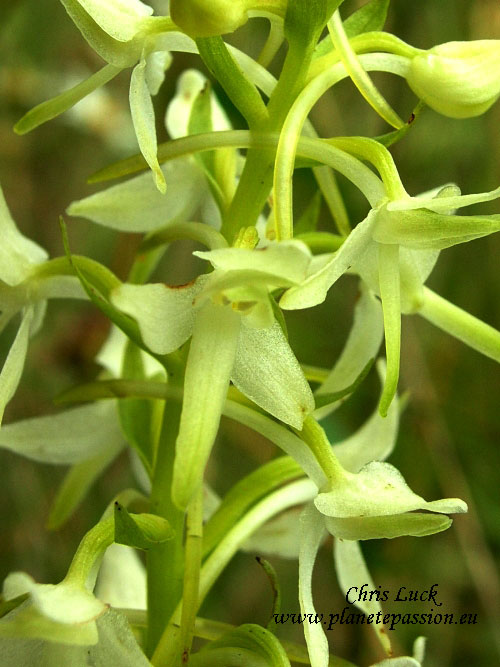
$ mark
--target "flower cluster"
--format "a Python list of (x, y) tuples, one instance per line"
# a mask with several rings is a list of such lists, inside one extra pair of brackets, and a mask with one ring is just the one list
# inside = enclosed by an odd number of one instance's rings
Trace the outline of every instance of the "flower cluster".
[[(65, 234), (66, 256), (49, 260), (46, 251), (18, 231), (0, 191), (0, 330), (20, 312), (22, 319), (0, 375), (0, 417), (20, 382), (30, 337), (41, 328), (48, 298), (90, 299), (112, 322), (111, 334), (97, 359), (104, 369), (95, 381), (67, 392), (65, 399), (89, 403), (59, 413), (1, 426), (0, 446), (40, 462), (71, 465), (56, 500), (48, 523), (55, 528), (67, 521), (98, 475), (127, 444), (141, 492), (126, 489), (123, 496), (146, 507), (146, 512), (131, 515), (119, 502), (84, 538), (66, 577), (59, 585), (39, 584), (22, 572), (7, 576), (0, 606), (0, 639), (7, 664), (71, 664), (175, 665), (188, 661), (201, 603), (237, 549), (298, 557), (299, 603), (303, 614), (315, 613), (311, 582), (316, 555), (327, 534), (334, 537), (334, 561), (341, 589), (372, 581), (358, 542), (366, 540), (427, 536), (447, 529), (453, 521), (446, 515), (467, 512), (466, 502), (455, 498), (427, 501), (411, 489), (398, 469), (387, 461), (396, 443), (401, 405), (398, 395), (402, 315), (419, 315), (486, 356), (500, 363), (500, 332), (432, 292), (425, 284), (443, 250), (500, 231), (500, 215), (458, 215), (458, 209), (500, 198), (500, 190), (464, 195), (456, 184), (438, 184), (435, 189), (413, 197), (406, 191), (387, 145), (410, 132), (371, 80), (369, 71), (385, 71), (401, 76), (424, 104), (453, 119), (484, 114), (500, 95), (499, 41), (449, 42), (423, 52), (382, 31), (389, 3), (371, 0), (344, 22), (339, 13), (340, 0), (238, 0), (170, 0), (170, 15), (153, 16), (153, 8), (139, 0), (60, 0), (85, 40), (107, 64), (89, 79), (27, 113), (15, 127), (20, 135), (59, 115), (123, 70), (132, 67), (129, 104), (140, 153), (101, 171), (99, 178), (132, 177), (70, 204), (66, 212), (117, 231), (145, 234), (127, 279), (123, 282), (101, 264), (72, 254)], [(342, 352), (330, 371), (301, 364), (286, 327), (285, 311), (306, 310), (323, 303), (345, 273), (355, 277), (359, 290), (352, 326)], [(221, 500), (208, 484), (205, 474), (223, 415), (263, 435), (285, 452), (238, 482)], [(396, 130), (380, 140), (361, 137), (319, 138), (307, 116), (318, 99), (338, 82), (349, 77), (368, 102)], [(243, 655), (247, 664), (289, 665), (295, 650), (258, 625), (222, 630), (206, 626), (199, 636), (213, 640), (190, 658), (193, 665), (224, 665)], [(234, 131), (224, 106), (203, 74), (193, 69), (183, 72), (164, 118), (170, 141), (158, 145), (153, 103), (176, 51), (198, 54), (250, 128)], [(330, 443), (320, 423), (355, 393), (376, 359), (385, 338), (385, 359), (375, 363), (382, 387), (378, 407), (360, 429), (339, 443)], [(293, 172), (297, 166), (311, 168), (339, 232), (317, 232), (313, 206), (294, 225)], [(255, 17), (267, 18), (272, 28), (258, 62), (221, 39)], [(192, 242), (192, 280), (183, 285), (164, 282), (161, 261), (169, 244), (179, 240)], [(369, 211), (351, 228), (333, 172), (343, 174), (367, 199)], [(326, 667), (332, 659), (322, 626), (304, 625), (311, 666)], [(389, 658), (377, 664), (417, 667), (423, 659), (422, 641), (417, 640), (414, 657)], [(266, 68), (285, 39), (289, 47), (278, 81)], [(114, 542), (147, 550), (147, 615), (145, 571), (130, 552), (110, 544)], [(123, 613), (115, 608), (142, 607), (129, 621), (148, 632), (132, 632)], [(375, 628), (383, 650), (392, 655), (387, 633)], [(135, 582), (128, 599), (120, 589), (120, 577)], [(358, 603), (367, 614), (381, 610), (379, 602)], [(103, 557), (99, 587), (93, 590)]]

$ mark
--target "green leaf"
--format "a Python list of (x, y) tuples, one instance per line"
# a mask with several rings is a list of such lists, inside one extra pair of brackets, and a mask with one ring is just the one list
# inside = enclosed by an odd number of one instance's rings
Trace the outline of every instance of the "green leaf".
[[(128, 443), (132, 446), (139, 456), (149, 476), (152, 474), (154, 456), (158, 434), (157, 403), (150, 400), (132, 398), (119, 401), (118, 408), (120, 423)], [(147, 380), (142, 358), (142, 352), (132, 341), (127, 341), (123, 363), (122, 376), (133, 380)]]
[(204, 527), (203, 542), (203, 552), (205, 558), (212, 550), (243, 516), (253, 506), (262, 498), (285, 483), (301, 476), (303, 472), (299, 465), (291, 458), (282, 456), (263, 465), (236, 483), (224, 497), (223, 501)]
[(383, 29), (387, 16), (390, 0), (371, 0), (365, 4), (347, 18), (344, 22), (344, 29), (348, 37), (351, 38), (364, 32), (379, 31)]
[(144, 550), (148, 550), (157, 546), (173, 538), (173, 532), (167, 520), (161, 517), (151, 514), (143, 514), (139, 515), (140, 521), (134, 515), (129, 513), (125, 507), (116, 501), (114, 507), (114, 540), (116, 543)]
[(267, 625), (267, 629), (270, 629), (275, 616), (279, 614), (281, 610), (281, 591), (277, 572), (270, 562), (260, 556), (256, 556), (256, 560), (263, 569), (269, 580), (271, 586), (273, 597), (273, 602), (270, 620)]
[[(237, 649), (249, 654), (247, 659), (249, 662), (237, 658), (239, 653), (235, 652), (231, 661), (217, 664), (246, 665), (266, 667), (290, 667), (290, 662), (280, 642), (271, 632), (256, 624), (245, 624), (225, 634), (220, 638), (207, 645), (199, 653), (192, 656), (190, 660), (194, 667), (201, 667), (207, 665), (216, 664), (210, 662), (210, 655), (212, 651), (219, 651), (223, 649)], [(227, 660), (228, 653), (224, 652), (219, 655), (225, 655)]]

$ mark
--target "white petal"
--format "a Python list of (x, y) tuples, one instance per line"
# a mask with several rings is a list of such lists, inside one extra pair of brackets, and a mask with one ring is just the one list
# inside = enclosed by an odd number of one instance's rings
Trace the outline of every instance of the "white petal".
[[(335, 539), (334, 544), (334, 552), (335, 566), (340, 586), (344, 596), (348, 596), (349, 588), (356, 587), (358, 591), (365, 584), (369, 591), (376, 590), (375, 586), (366, 565), (359, 543), (355, 541), (350, 541), (339, 539)], [(354, 604), (363, 611), (366, 615), (375, 614), (382, 611), (382, 607), (379, 601), (369, 599), (365, 601), (359, 600), (357, 596), (352, 595), (351, 599), (355, 600)], [(391, 654), (391, 643), (385, 630), (383, 625), (373, 624), (373, 628), (385, 652)]]
[[(165, 122), (167, 130), (171, 138), (174, 139), (188, 135), (188, 125), (193, 105), (198, 94), (202, 91), (207, 83), (206, 77), (200, 72), (194, 69), (188, 69), (178, 78), (176, 94), (168, 106), (165, 118)], [(223, 108), (218, 101), (215, 95), (211, 92), (211, 101), (212, 129), (215, 131), (231, 129), (231, 125)]]
[(314, 410), (314, 398), (300, 366), (287, 341), (279, 324), (275, 321), (273, 326), (265, 329), (248, 328), (243, 322), (241, 329), (233, 372), (231, 378), (238, 389), (265, 410), (282, 421), (301, 430), (304, 418)]
[(233, 367), (241, 319), (229, 307), (217, 306), (208, 301), (199, 311), (196, 318), (185, 374), (183, 404), (179, 432), (176, 443), (176, 449), (172, 487), (172, 499), (181, 508), (185, 508), (196, 489), (202, 483), (204, 470), (217, 433), (223, 406), (227, 395), (230, 374)]
[(96, 456), (106, 449), (120, 448), (124, 441), (118, 421), (115, 402), (102, 401), (92, 404), (70, 409), (55, 415), (31, 418), (3, 426), (0, 430), (0, 446), (31, 459), (46, 463), (59, 464), (75, 464)]
[(147, 659), (139, 646), (126, 618), (115, 610), (109, 610), (97, 620), (99, 639), (98, 643), (87, 650), (92, 665), (100, 666), (141, 667), (151, 667), (151, 663)]
[(267, 246), (253, 250), (242, 248), (224, 248), (208, 251), (197, 251), (192, 254), (207, 260), (217, 269), (222, 269), (226, 271), (238, 270), (248, 270), (271, 275), (281, 278), (292, 283), (301, 283), (305, 278), (312, 256), (306, 245), (299, 241), (292, 240), (280, 242), (271, 242)]
[(166, 185), (165, 178), (159, 164), (157, 154), (157, 142), (154, 109), (146, 77), (146, 61), (144, 57), (139, 64), (133, 70), (131, 78), (129, 99), (132, 118), (134, 128), (141, 152), (153, 172), (157, 188), (163, 195), (166, 191)]
[(111, 298), (113, 305), (137, 320), (144, 343), (154, 352), (160, 354), (167, 354), (179, 348), (190, 336), (194, 327), (195, 311), (192, 305), (195, 297), (202, 289), (204, 281), (199, 279), (195, 282), (176, 287), (169, 287), (163, 284), (134, 285), (124, 284), (112, 291)]
[[(350, 472), (356, 473), (368, 463), (375, 460), (382, 461), (389, 457), (395, 446), (398, 432), (399, 418), (399, 406), (397, 396), (390, 405), (386, 418), (381, 417), (377, 407), (367, 421), (354, 433), (348, 438), (333, 446), (333, 450), (343, 467)], [(378, 369), (383, 383), (385, 376), (385, 365), (382, 372), (380, 363)]]
[(377, 220), (378, 211), (372, 209), (367, 217), (359, 223), (330, 261), (319, 271), (308, 277), (302, 284), (287, 291), (280, 300), (280, 306), (285, 309), (297, 309), (309, 307), (322, 303), (325, 299), (329, 289), (355, 262), (360, 261), (371, 242), (373, 229)]
[(105, 552), (100, 568), (95, 594), (102, 601), (114, 607), (137, 609), (147, 609), (146, 588), (146, 577), (145, 568), (136, 550), (120, 544), (112, 544)]
[(157, 94), (165, 78), (165, 72), (172, 62), (172, 55), (167, 51), (154, 51), (146, 57), (146, 70), (145, 74), (147, 86), (150, 93), (153, 97)]
[[(317, 553), (325, 532), (324, 522), (321, 516), (312, 505), (308, 505), (304, 510), (300, 519), (301, 535), (299, 562), (299, 599), (301, 614), (312, 614), (313, 619), (316, 613), (312, 593), (312, 576)], [(328, 642), (321, 623), (313, 623), (305, 622), (303, 625), (305, 637), (307, 643), (311, 667), (328, 667), (329, 661), (329, 651)]]
[(244, 552), (261, 554), (265, 556), (278, 556), (282, 558), (293, 559), (298, 558), (300, 546), (299, 532), (297, 529), (297, 524), (301, 510), (298, 508), (292, 508), (272, 519), (253, 534), (241, 547)]
[(155, 186), (149, 173), (142, 174), (127, 181), (110, 187), (102, 191), (72, 203), (67, 210), (68, 215), (83, 217), (113, 229), (129, 232), (146, 232), (161, 228), (172, 222), (189, 220), (196, 212), (207, 192), (203, 174), (193, 161), (184, 157), (164, 163), (162, 169), (167, 185), (167, 194), (161, 194)]
[(142, 20), (153, 13), (153, 9), (138, 0), (78, 0), (78, 2), (98, 25), (113, 38), (119, 41), (130, 41), (140, 29)]
[(48, 619), (64, 624), (79, 624), (93, 621), (106, 611), (107, 606), (81, 587), (68, 582), (62, 582), (58, 585), (48, 584), (38, 584), (28, 575), (22, 572), (14, 572), (7, 577), (4, 583), (4, 593), (7, 599), (11, 599), (23, 593), (29, 593), (35, 608)]

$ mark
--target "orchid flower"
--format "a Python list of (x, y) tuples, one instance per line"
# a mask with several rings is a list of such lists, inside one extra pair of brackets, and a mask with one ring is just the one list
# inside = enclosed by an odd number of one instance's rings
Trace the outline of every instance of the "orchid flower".
[(300, 285), (290, 288), (279, 301), (283, 309), (296, 309), (310, 307), (323, 302), (329, 288), (348, 270), (359, 274), (363, 280), (382, 300), (388, 369), (386, 384), (380, 403), (381, 413), (385, 415), (395, 393), (399, 375), (400, 337), (400, 313), (418, 313), (485, 355), (500, 362), (500, 333), (489, 326), (437, 296), (424, 285), (442, 249), (488, 235), (500, 230), (500, 216), (458, 216), (451, 213), (454, 209), (500, 198), (500, 189), (473, 195), (461, 195), (457, 186), (449, 185), (418, 197), (410, 197), (403, 188), (390, 154), (380, 145), (368, 139), (337, 140), (339, 146), (365, 157), (381, 168), (386, 195), (353, 230), (338, 251)]
[(163, 81), (165, 71), (171, 63), (170, 51), (183, 51), (196, 52), (196, 46), (190, 38), (180, 33), (169, 17), (152, 16), (153, 9), (139, 0), (61, 0), (69, 15), (88, 43), (108, 64), (89, 78), (53, 99), (43, 103), (31, 110), (14, 127), (18, 133), (23, 134), (64, 112), (94, 90), (107, 83), (123, 69), (133, 67), (130, 85), (130, 106), (133, 124), (141, 152), (153, 172), (156, 185), (161, 193), (166, 191), (165, 179), (157, 158), (157, 142), (152, 97), (156, 95)]
[[(383, 461), (392, 451), (396, 438), (399, 407), (393, 402), (385, 419), (376, 412), (362, 428), (344, 443), (330, 447), (323, 430), (316, 426), (316, 438), (323, 439), (325, 450), (331, 452), (331, 464), (327, 479), (312, 502), (305, 508), (301, 517), (301, 537), (299, 555), (299, 598), (302, 614), (316, 614), (312, 596), (312, 574), (317, 552), (327, 532), (334, 536), (334, 560), (340, 585), (345, 594), (350, 587), (363, 583), (372, 584), (359, 544), (359, 540), (429, 535), (447, 529), (452, 521), (442, 514), (466, 512), (468, 507), (462, 500), (446, 499), (428, 502), (413, 492), (395, 467)], [(305, 624), (304, 629), (312, 667), (326, 667), (328, 663), (328, 643), (321, 625)], [(382, 609), (377, 601), (361, 601), (356, 603), (365, 614), (376, 613)], [(386, 652), (390, 653), (390, 642), (382, 627), (377, 625), (372, 627)], [(387, 431), (384, 425), (391, 422), (391, 426)]]
[(263, 249), (251, 248), (256, 241), (256, 230), (246, 234), (252, 239), (250, 247), (221, 248), (195, 254), (210, 261), (216, 270), (184, 286), (170, 287), (163, 284), (136, 285), (124, 284), (111, 294), (114, 305), (137, 320), (145, 345), (154, 352), (164, 355), (177, 349), (192, 336), (185, 378), (183, 407), (174, 468), (173, 496), (177, 504), (184, 507), (199, 484), (216, 434), (230, 379), (240, 391), (269, 413), (288, 424), (301, 428), (305, 416), (314, 409), (313, 397), (305, 378), (280, 326), (274, 319), (270, 290), (300, 283), (311, 260), (308, 248), (299, 241), (271, 245)]
[[(220, 173), (230, 196), (235, 188), (234, 161), (233, 151), (227, 149), (216, 152), (213, 176), (207, 172), (206, 165), (192, 157), (177, 158), (162, 165), (161, 170), (168, 187), (166, 194), (162, 195), (153, 184), (149, 174), (143, 174), (72, 203), (67, 210), (69, 215), (83, 217), (113, 229), (130, 232), (151, 232), (187, 221), (198, 220), (219, 229), (221, 222), (214, 196), (222, 193), (215, 180)], [(186, 70), (179, 79), (176, 94), (169, 104), (165, 115), (165, 125), (171, 137), (174, 139), (188, 135), (190, 119), (196, 119), (197, 114), (193, 109), (197, 99), (207, 84), (206, 78), (195, 70)], [(214, 92), (209, 92), (209, 105), (208, 130), (218, 131), (230, 128), (229, 121)]]
[(42, 323), (48, 298), (85, 298), (76, 278), (66, 275), (55, 275), (45, 271), (45, 265), (48, 255), (44, 249), (20, 233), (10, 214), (0, 187), (0, 230), (2, 238), (0, 249), (0, 333), (18, 312), (22, 315), (21, 323), (6, 359), (0, 375), (0, 422), (1, 422), (6, 405), (14, 395), (21, 377), (28, 348), (29, 339), (38, 331)]
[[(13, 572), (5, 579), (3, 587), (3, 601), (12, 608), (0, 619), (0, 642), (2, 646), (2, 663), (11, 666), (61, 663), (75, 665), (102, 664), (122, 664), (130, 667), (150, 665), (135, 639), (125, 618), (92, 593), (102, 558), (115, 539), (115, 520), (113, 515), (105, 518), (90, 530), (83, 539), (75, 555), (65, 578), (58, 584), (38, 584), (27, 573)], [(139, 531), (145, 531), (150, 539), (159, 543), (169, 538), (170, 529), (167, 522), (151, 515), (129, 515)], [(136, 581), (131, 582), (141, 589), (145, 579), (137, 572), (137, 562), (126, 562), (127, 571), (134, 574)], [(111, 596), (120, 602), (125, 599), (114, 592)], [(101, 582), (100, 590), (109, 595), (113, 588), (106, 590)], [(123, 557), (119, 565), (123, 573)]]

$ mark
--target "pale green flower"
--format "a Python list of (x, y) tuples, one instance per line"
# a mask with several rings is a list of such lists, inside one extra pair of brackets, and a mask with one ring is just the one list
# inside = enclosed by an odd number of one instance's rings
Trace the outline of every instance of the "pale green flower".
[(482, 114), (494, 104), (500, 94), (500, 40), (479, 40), (466, 42), (451, 42), (438, 45), (412, 58), (406, 78), (410, 87), (426, 104), (438, 112), (453, 118), (468, 118)]
[[(131, 232), (153, 232), (162, 228), (187, 221), (198, 220), (216, 228), (220, 227), (221, 221), (211, 188), (210, 175), (206, 171), (202, 162), (190, 156), (175, 159), (165, 163), (160, 167), (167, 186), (167, 193), (162, 195), (157, 189), (148, 174), (143, 174), (72, 203), (67, 210), (68, 214), (83, 217), (116, 230)], [(189, 124), (197, 96), (203, 91), (208, 81), (203, 75), (195, 70), (188, 70), (179, 77), (176, 94), (169, 103), (165, 118), (166, 129), (173, 140), (189, 134)], [(229, 182), (228, 189), (234, 188), (235, 181), (232, 150), (215, 151), (215, 173), (224, 171)], [(230, 129), (230, 123), (214, 93), (210, 91), (210, 108), (209, 129), (218, 130)]]
[(28, 348), (29, 340), (39, 329), (42, 324), (48, 298), (84, 298), (83, 292), (76, 279), (71, 276), (43, 276), (43, 265), (48, 257), (45, 250), (20, 233), (10, 214), (0, 187), (0, 233), (2, 240), (0, 247), (0, 333), (17, 313), (21, 313), (21, 322), (0, 374), (0, 423), (7, 404), (15, 393), (21, 377)]
[(108, 64), (88, 79), (53, 99), (34, 108), (17, 123), (15, 128), (18, 133), (23, 134), (66, 111), (84, 97), (110, 80), (125, 68), (134, 67), (131, 78), (129, 98), (133, 124), (141, 152), (153, 172), (158, 189), (164, 193), (166, 189), (165, 179), (157, 159), (157, 143), (152, 96), (156, 95), (163, 81), (165, 72), (171, 61), (170, 51), (183, 51), (196, 52), (196, 46), (190, 38), (178, 32), (169, 17), (151, 16), (153, 9), (139, 0), (61, 0), (71, 18), (89, 44)]
[(442, 249), (488, 235), (500, 230), (500, 216), (461, 216), (450, 214), (451, 210), (500, 197), (500, 189), (485, 193), (462, 196), (456, 186), (447, 186), (420, 197), (409, 197), (403, 189), (394, 167), (391, 185), (385, 184), (391, 197), (381, 201), (351, 233), (338, 251), (330, 259), (326, 255), (319, 270), (310, 273), (302, 284), (289, 289), (280, 300), (280, 306), (285, 309), (296, 309), (310, 307), (323, 302), (329, 288), (347, 271), (358, 273), (369, 287), (382, 300), (388, 369), (385, 390), (381, 398), (380, 411), (385, 414), (395, 393), (399, 375), (401, 313), (419, 313), (483, 354), (500, 362), (500, 333), (437, 296), (424, 285)]
[(313, 396), (280, 326), (275, 320), (269, 291), (276, 288), (298, 284), (304, 279), (311, 257), (307, 247), (296, 240), (287, 243), (273, 244), (263, 249), (237, 248), (223, 248), (195, 254), (210, 261), (216, 270), (185, 286), (169, 287), (163, 284), (153, 284), (142, 286), (124, 284), (111, 294), (114, 305), (137, 320), (145, 344), (156, 353), (167, 354), (177, 349), (192, 336), (185, 377), (183, 408), (174, 469), (173, 496), (180, 506), (185, 506), (197, 485), (201, 483), (203, 471), (216, 435), (229, 380), (241, 391), (269, 413), (288, 424), (300, 429), (304, 419), (314, 408)]

